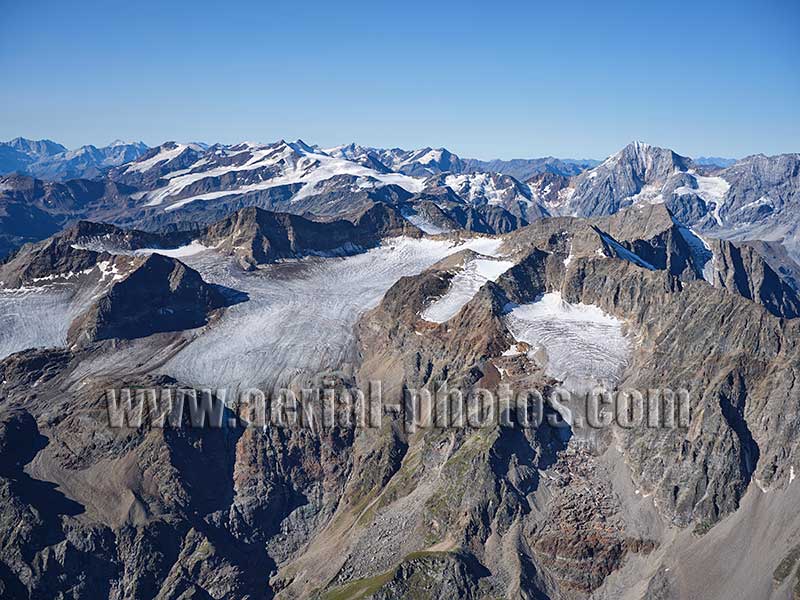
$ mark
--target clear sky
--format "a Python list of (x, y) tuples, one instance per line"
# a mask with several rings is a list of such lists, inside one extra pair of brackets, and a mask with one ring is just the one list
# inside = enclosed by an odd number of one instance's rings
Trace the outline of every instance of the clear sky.
[(71, 147), (87, 143), (104, 144), (115, 138), (140, 139), (153, 146), (166, 140), (221, 142), (297, 139), (328, 146), (353, 141), (366, 145), (411, 147), (444, 146), (461, 155), (477, 158), (555, 156), (602, 158), (635, 139), (672, 148), (683, 154), (739, 157), (750, 153), (800, 152), (800, 0), (688, 2), (682, 0), (621, 2), (411, 2), (268, 1), (186, 2), (157, 1), (55, 2), (0, 0), (0, 140), (18, 136), (53, 139)]

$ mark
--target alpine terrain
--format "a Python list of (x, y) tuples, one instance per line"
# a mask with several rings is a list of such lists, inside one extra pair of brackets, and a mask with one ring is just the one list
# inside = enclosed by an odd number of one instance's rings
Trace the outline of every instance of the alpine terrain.
[(603, 160), (543, 158), (485, 161), (458, 156), (444, 148), (321, 147), (302, 142), (215, 144), (168, 141), (156, 147), (120, 142), (71, 150), (52, 141), (19, 138), (0, 144), (0, 595), (16, 599), (471, 599), (514, 598), (542, 600), (800, 599), (800, 154), (694, 159), (636, 141)]

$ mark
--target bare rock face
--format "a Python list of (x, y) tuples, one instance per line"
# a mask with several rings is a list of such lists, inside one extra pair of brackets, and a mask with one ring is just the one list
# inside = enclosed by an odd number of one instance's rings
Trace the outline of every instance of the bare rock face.
[(29, 281), (55, 276), (79, 273), (94, 267), (100, 259), (100, 254), (93, 251), (74, 248), (68, 240), (59, 237), (55, 237), (39, 243), (23, 246), (6, 264), (0, 265), (0, 279), (6, 287), (18, 287)]
[(72, 379), (72, 369), (107, 349), (91, 348), (77, 351), (29, 351), (13, 355), (0, 364), (3, 385), (0, 389), (0, 492), (4, 509), (0, 518), (0, 589), (10, 597), (57, 597), (60, 593), (79, 598), (266, 598), (275, 595), (269, 580), (276, 567), (272, 555), (283, 562), (296, 554), (329, 518), (342, 495), (344, 479), (348, 476), (352, 434), (339, 429), (321, 434), (307, 430), (213, 429), (129, 427), (109, 428), (104, 391), (106, 387), (178, 386), (164, 377), (128, 378), (122, 371), (105, 379)]
[(755, 246), (745, 243), (720, 241), (715, 244), (715, 284), (763, 305), (773, 314), (789, 318), (800, 317), (800, 299), (797, 291), (771, 268), (767, 261)]
[(510, 248), (522, 249), (531, 244), (568, 257), (590, 257), (594, 254), (613, 256), (655, 270), (664, 270), (684, 282), (704, 280), (713, 285), (763, 305), (774, 315), (787, 318), (797, 318), (800, 298), (791, 283), (793, 271), (782, 270), (780, 275), (769, 263), (780, 265), (780, 259), (770, 259), (769, 247), (703, 237), (677, 221), (664, 204), (644, 204), (631, 207), (610, 216), (589, 221), (566, 218), (549, 219), (534, 224), (510, 235), (507, 244)]
[(660, 148), (639, 142), (633, 142), (598, 166), (577, 176), (574, 185), (575, 190), (569, 203), (569, 212), (583, 216), (599, 216), (613, 214), (632, 203), (631, 198), (640, 193), (647, 185), (657, 185), (660, 189), (669, 178), (680, 177), (681, 172), (686, 172), (691, 164), (690, 159), (681, 156), (668, 149)]
[(75, 320), (70, 327), (69, 339), (74, 343), (81, 344), (103, 339), (141, 337), (164, 331), (177, 331), (198, 327), (206, 323), (210, 311), (225, 305), (226, 301), (222, 294), (204, 281), (197, 272), (175, 259), (152, 253), (134, 263), (130, 272), (122, 279), (113, 283), (109, 290), (91, 306), (85, 314)]
[[(501, 317), (506, 302), (534, 302), (543, 292), (558, 291), (567, 302), (593, 304), (624, 321), (638, 341), (620, 387), (688, 389), (691, 419), (689, 426), (668, 430), (647, 427), (613, 428), (594, 450), (564, 446), (557, 433), (539, 429), (534, 437), (504, 428), (455, 439), (442, 470), (448, 484), (427, 477), (405, 460), (386, 488), (412, 479), (417, 490), (425, 480), (434, 490), (426, 503), (435, 522), (421, 520), (430, 544), (449, 539), (468, 549), (489, 574), (481, 578), (483, 594), (498, 593), (498, 578), (551, 597), (582, 598), (599, 591), (633, 554), (646, 557), (661, 544), (658, 534), (645, 533), (619, 503), (621, 484), (606, 471), (603, 457), (614, 446), (621, 450), (639, 494), (650, 495), (661, 518), (701, 535), (725, 517), (736, 513), (746, 493), (753, 488), (769, 489), (791, 479), (786, 467), (797, 459), (786, 450), (797, 447), (797, 430), (790, 422), (770, 416), (790, 411), (800, 362), (797, 323), (771, 316), (767, 302), (704, 280), (683, 234), (666, 211), (638, 222), (629, 215), (591, 225), (568, 218), (539, 222), (509, 236), (504, 248), (514, 253), (516, 266), (482, 289), (455, 317), (440, 325), (424, 323), (419, 316), (428, 302), (448, 289), (447, 265), (398, 282), (386, 295), (380, 306), (362, 319), (358, 329), (364, 357), (362, 378), (402, 372), (401, 378), (390, 379), (392, 392), (439, 383), (495, 385), (498, 381), (551, 383), (528, 357), (500, 358), (510, 339)], [(437, 463), (424, 449), (437, 443), (435, 434), (428, 432), (409, 442), (407, 455), (422, 455), (427, 466)], [(355, 559), (347, 572), (354, 586), (391, 576), (392, 572), (357, 569)], [(510, 573), (497, 548), (507, 545), (517, 548), (518, 566)], [(470, 472), (470, 487), (481, 490), (482, 508), (469, 504), (470, 494), (457, 482)], [(645, 266), (629, 255), (646, 247), (657, 266)], [(391, 495), (381, 513), (386, 520), (392, 513)], [(445, 509), (437, 499), (443, 496), (459, 509)], [(653, 589), (668, 589), (669, 582), (652, 581)], [(505, 512), (518, 515), (519, 523), (512, 527)], [(532, 474), (548, 471), (546, 482)]]

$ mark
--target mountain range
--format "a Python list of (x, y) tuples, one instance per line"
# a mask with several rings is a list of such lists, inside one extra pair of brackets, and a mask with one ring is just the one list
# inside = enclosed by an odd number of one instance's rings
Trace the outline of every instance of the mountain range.
[(106, 146), (100, 147), (85, 145), (71, 151), (60, 144), (47, 140), (30, 140), (19, 137), (7, 142), (0, 142), (0, 174), (4, 174), (16, 172), (47, 180), (58, 181), (79, 178), (95, 178), (101, 176), (107, 169), (140, 158), (149, 148), (142, 142), (125, 142), (118, 139)]
[[(9, 598), (218, 599), (475, 599), (630, 600), (800, 598), (800, 421), (797, 414), (800, 383), (800, 154), (749, 156), (733, 162), (694, 159), (636, 141), (601, 162), (542, 159), (485, 162), (461, 158), (444, 149), (321, 148), (302, 142), (212, 144), (167, 142), (154, 148), (117, 145), (77, 178), (65, 167), (67, 151), (53, 142), (16, 139), (1, 149), (27, 157), (24, 169), (0, 177), (0, 494), (0, 596)], [(260, 422), (236, 401), (275, 388), (298, 395), (314, 391), (304, 423)], [(380, 382), (379, 423), (323, 419), (323, 392), (361, 409), (372, 383)], [(467, 423), (410, 421), (402, 411), (443, 386), (477, 402), (461, 407), (453, 397), (429, 400), (450, 417), (465, 416)], [(591, 427), (590, 392), (600, 387), (618, 399), (640, 390), (643, 403), (617, 404), (606, 426)], [(141, 398), (146, 423), (110, 423), (109, 390), (133, 389), (128, 419)], [(193, 411), (175, 418), (148, 389), (194, 392)], [(500, 396), (506, 388), (527, 392), (517, 410), (486, 409), (477, 390)], [(283, 406), (284, 396), (264, 409), (270, 416)], [(523, 426), (532, 414), (542, 418), (536, 427)]]
[[(101, 150), (90, 146), (69, 153), (53, 142), (16, 139), (2, 147), (28, 157), (28, 169), (42, 176), (6, 175), (0, 182), (2, 252), (7, 253), (21, 242), (39, 239), (74, 219), (91, 218), (147, 229), (184, 226), (187, 222), (208, 224), (243, 206), (321, 216), (344, 216), (377, 201), (389, 203), (430, 231), (460, 228), (486, 233), (504, 233), (549, 215), (595, 216), (614, 213), (633, 204), (662, 202), (687, 225), (713, 236), (743, 241), (758, 240), (781, 245), (797, 261), (800, 251), (795, 213), (798, 201), (798, 155), (750, 156), (723, 167), (695, 162), (670, 150), (634, 142), (601, 163), (547, 159), (484, 162), (458, 157), (445, 149), (388, 150), (349, 145), (324, 150), (301, 141), (266, 144), (206, 145), (169, 142), (154, 148), (116, 143)], [(92, 167), (81, 178), (45, 177), (43, 173), (66, 174), (80, 160)]]

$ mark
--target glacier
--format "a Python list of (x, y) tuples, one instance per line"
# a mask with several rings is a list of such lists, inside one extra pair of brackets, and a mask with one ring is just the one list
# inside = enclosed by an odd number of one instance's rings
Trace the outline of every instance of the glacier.
[(504, 318), (506, 326), (517, 341), (527, 343), (532, 349), (530, 353), (531, 357), (544, 356), (543, 364), (546, 374), (562, 382), (567, 389), (583, 391), (596, 386), (614, 387), (629, 359), (632, 348), (631, 342), (623, 333), (623, 323), (594, 305), (567, 303), (558, 291), (543, 294), (536, 302), (512, 306)]
[(354, 363), (356, 359), (353, 328), (360, 315), (377, 305), (388, 289), (401, 277), (418, 274), (449, 255), (467, 249), (486, 254), (497, 253), (502, 241), (488, 238), (474, 238), (455, 242), (446, 240), (394, 238), (362, 254), (346, 257), (293, 259), (266, 266), (254, 272), (243, 272), (232, 259), (212, 250), (184, 257), (185, 263), (200, 272), (206, 281), (242, 291), (248, 295), (249, 300), (227, 308), (218, 320), (205, 329), (161, 367), (162, 372), (189, 384), (234, 389), (282, 386), (302, 377)]

